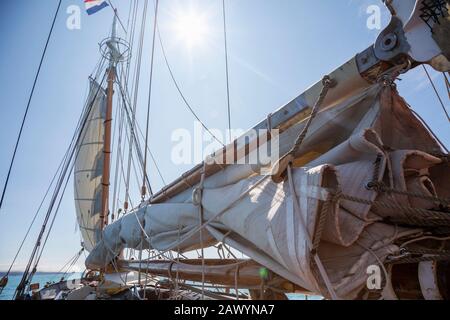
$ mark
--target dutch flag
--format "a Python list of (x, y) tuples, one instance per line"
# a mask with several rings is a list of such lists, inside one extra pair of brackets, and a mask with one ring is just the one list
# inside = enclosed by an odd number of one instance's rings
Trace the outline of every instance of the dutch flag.
[(103, 0), (84, 0), (85, 5), (88, 16), (94, 14), (100, 10), (108, 6), (108, 5), (107, 1)]

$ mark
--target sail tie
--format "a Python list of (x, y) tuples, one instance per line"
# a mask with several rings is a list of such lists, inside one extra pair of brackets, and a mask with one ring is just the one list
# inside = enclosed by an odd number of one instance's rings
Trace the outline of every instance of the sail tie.
[[(334, 300), (339, 300), (339, 297), (338, 297), (326, 271), (315, 247), (315, 245), (319, 246), (318, 245), (320, 238), (313, 243), (302, 214), (301, 215), (300, 209), (300, 205), (295, 190), (294, 183), (292, 175), (292, 168), (291, 164), (288, 164), (287, 169), (287, 175), (294, 206), (294, 210), (297, 214), (301, 223), (302, 228), (304, 229), (306, 242), (313, 257), (316, 266), (317, 266), (319, 273), (321, 277), (324, 282), (327, 289), (330, 297)], [(323, 229), (325, 219), (323, 217), (321, 224)], [(325, 216), (325, 213), (320, 215)], [(332, 200), (338, 200), (336, 198)], [(317, 235), (315, 238), (318, 239)]]
[(313, 121), (317, 115), (330, 89), (336, 86), (337, 82), (329, 76), (327, 75), (323, 77), (322, 82), (323, 87), (313, 108), (310, 116), (305, 126), (299, 134), (296, 139), (291, 149), (283, 157), (282, 156), (274, 167), (276, 171), (272, 174), (272, 180), (277, 183), (283, 182), (286, 178), (287, 167), (294, 162), (295, 155), (299, 149), (303, 142), (306, 137), (310, 127)]

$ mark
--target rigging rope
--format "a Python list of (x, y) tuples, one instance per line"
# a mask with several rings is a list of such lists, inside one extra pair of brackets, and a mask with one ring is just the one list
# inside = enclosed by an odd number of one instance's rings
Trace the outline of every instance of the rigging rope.
[[(85, 109), (82, 114), (80, 121), (68, 149), (68, 155), (65, 160), (58, 178), (46, 215), (36, 242), (31, 255), (20, 282), (16, 289), (14, 296), (17, 299), (22, 297), (27, 285), (32, 278), (36, 270), (37, 263), (39, 262), (41, 256), (58, 211), (68, 181), (68, 177), (61, 196), (60, 191), (64, 183), (64, 180), (67, 175), (68, 170), (76, 154), (78, 144), (83, 139), (87, 132), (87, 131), (82, 135), (83, 130), (87, 122), (94, 103), (102, 85), (106, 78), (106, 72), (91, 102), (87, 104)], [(48, 222), (53, 211), (53, 208), (59, 196), (60, 196), (60, 201), (54, 214), (49, 231), (48, 232), (42, 249), (39, 253), (41, 246), (41, 241), (44, 235)], [(30, 274), (30, 270), (32, 264), (35, 266)]]
[(122, 146), (123, 126), (124, 126), (123, 111), (122, 109), (119, 109), (119, 116), (118, 120), (119, 124), (119, 129), (117, 144), (118, 145), (117, 150), (114, 178), (114, 185), (113, 196), (112, 221), (114, 221), (114, 217), (116, 217), (116, 201), (119, 190), (118, 192), (118, 188), (120, 188), (119, 165), (120, 167), (121, 163)]
[[(148, 4), (148, 0), (146, 0), (144, 3), (141, 22), (141, 28), (139, 36), (138, 55), (134, 70), (134, 82), (132, 86), (132, 91), (134, 88), (134, 98), (132, 108), (132, 120), (130, 128), (132, 134), (134, 134), (134, 123), (136, 123), (136, 114), (138, 94), (139, 92), (140, 74), (142, 58), (142, 52), (144, 43), (144, 39), (146, 23), (146, 19)], [(128, 207), (130, 200), (129, 189), (131, 169), (131, 165), (133, 145), (134, 141), (132, 139), (130, 145), (129, 143), (128, 160), (127, 173), (125, 187), (125, 198), (124, 207), (125, 213), (128, 209)], [(124, 84), (127, 85), (127, 83)]]
[[(70, 270), (76, 263), (80, 257), (84, 252), (84, 248), (81, 248), (75, 255), (70, 258), (70, 260), (65, 263), (56, 273), (59, 274), (63, 272), (65, 269), (65, 271), (62, 276), (60, 281), (61, 281), (65, 278), (66, 274), (70, 272)], [(56, 279), (56, 278), (57, 277), (53, 278)]]
[(230, 100), (230, 96), (229, 75), (228, 54), (227, 34), (226, 19), (226, 15), (225, 0), (222, 0), (223, 16), (223, 20), (224, 40), (225, 60), (226, 74), (226, 78), (227, 100), (228, 121), (229, 137), (229, 143), (233, 142), (232, 141), (231, 130), (231, 115)]
[(448, 154), (449, 152), (448, 148), (447, 148), (435, 133), (431, 128), (419, 114), (414, 110), (412, 108), (409, 104), (406, 103), (406, 104), (410, 110), (421, 122), (427, 129), (429, 132), (434, 138)]
[(450, 117), (441, 98), (437, 89), (428, 71), (425, 66), (425, 65), (422, 64), (422, 66), (427, 76), (434, 91), (439, 101), (444, 112), (446, 116), (448, 121), (450, 122)]
[(117, 11), (116, 7), (112, 4), (111, 0), (107, 0), (109, 5), (110, 5), (111, 9), (113, 10), (114, 14), (119, 22), (120, 26), (121, 26), (125, 33), (126, 35), (127, 33), (127, 29), (125, 29), (125, 28), (117, 12)]
[[(52, 178), (48, 187), (35, 213), (29, 226), (11, 263), (4, 277), (8, 277), (22, 249), (25, 242), (26, 241), (33, 226), (52, 187), (64, 163), (66, 162), (68, 154), (70, 150), (70, 146), (69, 146)], [(88, 106), (87, 102), (82, 112), (78, 121), (77, 128), (79, 127), (86, 112)], [(102, 68), (104, 62), (104, 58), (101, 58), (97, 64), (95, 68)], [(73, 143), (73, 137), (71, 144)], [(1, 288), (0, 291), (1, 293)]]
[(446, 86), (448, 97), (450, 101), (450, 83), (448, 79), (447, 75), (444, 71), (443, 73), (444, 79)]
[[(140, 135), (143, 140), (145, 140), (145, 138), (141, 128), (138, 122), (134, 122), (134, 124), (130, 124), (132, 123), (131, 117), (129, 115), (130, 111), (126, 108), (128, 103), (128, 107), (131, 111), (131, 106), (130, 99), (128, 95), (128, 92), (124, 90), (124, 88), (121, 82), (119, 80), (119, 89), (121, 90), (121, 94), (124, 98), (125, 96), (124, 103), (124, 109), (125, 109), (129, 124), (133, 133), (133, 138), (140, 149), (139, 141), (137, 137), (136, 136), (136, 132), (135, 128)], [(151, 151), (147, 145), (147, 151), (152, 159), (153, 162), (161, 179), (164, 184), (166, 184), (165, 180), (159, 167), (153, 153)], [(142, 153), (142, 151), (139, 152)]]
[[(116, 207), (120, 207), (121, 179), (121, 174), (119, 177), (119, 165), (123, 174), (123, 161), (125, 149), (125, 145), (126, 139), (123, 143), (123, 148), (122, 145), (122, 141), (124, 122), (123, 108), (119, 108), (120, 110), (118, 148), (116, 160), (116, 166), (114, 180), (113, 207), (112, 213), (115, 217), (116, 211)], [(133, 55), (134, 45), (135, 32), (136, 28), (137, 12), (138, 6), (136, 0), (132, 0), (134, 1), (130, 1), (127, 24), (127, 38), (131, 55)], [(119, 78), (119, 84), (121, 79), (126, 83), (128, 83), (130, 75), (131, 65), (131, 59), (128, 59), (126, 64), (125, 71), (123, 71), (123, 66), (119, 64), (119, 68), (122, 66), (121, 78)], [(118, 217), (120, 213), (121, 209), (118, 209), (117, 216)], [(124, 183), (126, 184), (126, 179), (124, 179)]]
[[(38, 245), (38, 250), (39, 252), (35, 261), (33, 265), (32, 271), (27, 279), (27, 283), (30, 283), (34, 275), (37, 270), (37, 267), (43, 254), (46, 245), (53, 227), (63, 199), (68, 183), (70, 179), (70, 174), (66, 174), (72, 171), (74, 166), (73, 155), (72, 155), (71, 159), (67, 159), (70, 161), (66, 164), (70, 165), (70, 168), (66, 167), (62, 173), (62, 178), (66, 177), (66, 182), (65, 180), (64, 186), (60, 195), (59, 196), (59, 200), (48, 230), (43, 244), (42, 245), (39, 238)], [(61, 181), (61, 185), (57, 186), (57, 192), (56, 196), (52, 202), (49, 210), (51, 214), (53, 207), (54, 203), (56, 203), (56, 198), (62, 185), (63, 181)], [(47, 222), (43, 226), (43, 231), (45, 231), (45, 227)], [(75, 147), (76, 149), (76, 144)]]
[[(139, 141), (137, 137), (135, 128), (138, 124), (135, 120), (133, 123), (132, 115), (131, 117), (127, 108), (127, 101), (130, 106), (129, 98), (120, 81), (118, 83), (122, 98), (123, 102), (123, 106), (125, 111), (126, 119), (128, 120), (128, 124), (130, 128), (130, 139), (129, 144), (133, 143), (136, 147), (136, 151), (141, 169), (143, 169), (143, 163), (144, 163), (141, 146)], [(133, 149), (131, 149), (129, 155), (129, 166), (135, 165), (131, 163)], [(149, 190), (151, 190), (149, 179), (145, 173), (145, 177)], [(129, 188), (129, 173), (128, 171), (127, 184)], [(139, 186), (140, 188), (140, 182), (138, 182)], [(133, 110), (130, 111), (133, 112)], [(128, 134), (127, 137), (128, 140)]]
[[(151, 102), (153, 82), (154, 62), (155, 51), (156, 35), (156, 31), (158, 19), (159, 0), (156, 0), (154, 19), (153, 31), (152, 48), (150, 67), (149, 92), (148, 97), (148, 103), (146, 121), (145, 149), (143, 150), (148, 150), (149, 126), (150, 116)], [(147, 168), (147, 152), (144, 152), (143, 177), (141, 194), (142, 198), (143, 202), (147, 193), (145, 185)], [(151, 196), (153, 193), (151, 189), (147, 191), (149, 191)]]
[(336, 81), (327, 75), (322, 78), (322, 88), (320, 93), (312, 109), (310, 116), (301, 132), (298, 135), (293, 145), (289, 151), (282, 157), (278, 161), (277, 165), (275, 165), (276, 171), (272, 176), (272, 180), (278, 183), (283, 181), (286, 177), (286, 170), (289, 166), (294, 160), (296, 155), (308, 133), (310, 127), (315, 118), (319, 112), (326, 97), (330, 89), (336, 85)]
[[(147, 146), (147, 151), (152, 159), (153, 162), (160, 178), (164, 185), (166, 185), (166, 181), (163, 176), (159, 166), (153, 153)], [(136, 123), (136, 128), (142, 139), (144, 139), (144, 135), (138, 123)]]
[(3, 204), (4, 198), (9, 181), (12, 168), (14, 164), (17, 151), (20, 142), (24, 127), (28, 114), (30, 106), (35, 89), (40, 73), (47, 50), (53, 31), (62, 2), (62, 0), (59, 0), (58, 4), (51, 26), (50, 30), (48, 34), (46, 42), (34, 80), (25, 111), (22, 121), (18, 136), (16, 142), (13, 153), (10, 163), (6, 179), (4, 184), (2, 193), (0, 201), (0, 211)]
[(180, 87), (176, 79), (168, 61), (168, 60), (162, 40), (161, 34), (158, 26), (157, 28), (158, 36), (164, 60), (172, 80), (174, 84), (184, 103), (190, 112), (197, 120), (208, 133), (210, 136), (224, 147), (225, 147), (225, 144), (216, 137), (206, 125), (199, 117), (190, 104), (187, 100)]
[[(39, 206), (35, 213), (31, 222), (27, 230), (25, 235), (22, 240), (20, 245), (14, 257), (12, 262), (9, 267), (4, 277), (8, 277), (18, 257), (22, 249), (25, 242), (28, 237), (30, 232), (43, 205), (57, 176), (59, 171), (67, 156), (67, 151), (63, 158), (49, 185)], [(0, 292), (1, 294), (1, 290), (0, 288)]]

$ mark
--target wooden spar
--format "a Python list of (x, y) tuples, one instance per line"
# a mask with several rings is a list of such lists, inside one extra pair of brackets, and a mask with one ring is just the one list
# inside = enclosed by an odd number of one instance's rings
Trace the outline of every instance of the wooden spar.
[[(322, 82), (320, 81), (308, 89), (302, 94), (274, 113), (270, 115), (270, 119), (265, 119), (255, 126), (252, 130), (274, 129), (278, 129), (281, 133), (304, 119), (309, 115), (311, 108), (314, 104), (323, 88)], [(331, 73), (330, 76), (338, 84), (328, 94), (323, 104), (326, 108), (330, 108), (340, 103), (351, 96), (371, 86), (371, 84), (360, 74), (356, 57), (355, 57)], [(179, 178), (166, 186), (161, 190), (154, 194), (149, 201), (151, 204), (164, 202), (186, 190), (193, 186), (197, 185), (200, 181), (203, 162), (185, 173)], [(228, 159), (230, 153), (234, 153), (234, 158), (236, 161), (236, 149), (245, 148), (249, 145), (255, 145), (251, 140), (247, 145), (242, 145), (241, 140), (243, 139), (239, 138), (218, 153)], [(224, 169), (227, 165), (212, 164), (206, 166), (206, 177), (209, 177)], [(259, 142), (255, 146), (259, 147)], [(213, 158), (218, 157), (214, 154)], [(247, 155), (248, 151), (243, 154)]]
[(115, 74), (115, 68), (112, 64), (108, 70), (108, 76), (107, 101), (106, 114), (104, 124), (104, 145), (103, 149), (104, 159), (103, 163), (102, 186), (102, 193), (101, 222), (101, 230), (108, 224), (109, 206), (109, 198), (110, 176), (111, 143), (112, 121), (112, 112), (113, 102)]
[[(205, 265), (204, 269), (200, 260), (196, 259), (186, 259), (179, 262), (175, 261), (162, 260), (138, 261), (118, 260), (119, 269), (129, 271), (145, 271), (153, 276), (157, 276), (166, 277), (172, 279), (177, 278), (183, 280), (198, 282), (202, 282), (202, 270), (204, 273), (205, 283), (242, 288), (247, 288), (260, 287), (262, 280), (260, 274), (262, 266), (251, 260), (204, 259)], [(308, 291), (296, 285), (269, 271), (269, 275), (266, 284), (277, 288), (286, 292), (296, 292), (309, 293)]]

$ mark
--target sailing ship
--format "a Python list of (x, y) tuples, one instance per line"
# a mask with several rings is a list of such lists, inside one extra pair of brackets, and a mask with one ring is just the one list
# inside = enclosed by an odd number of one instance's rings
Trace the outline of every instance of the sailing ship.
[[(144, 134), (136, 122), (136, 72), (130, 86), (131, 46), (133, 36), (123, 40), (117, 36), (117, 11), (114, 17), (111, 35), (100, 44), (101, 59), (90, 81), (90, 91), (75, 133), (60, 169), (57, 184), (46, 219), (14, 298), (23, 299), (30, 294), (35, 299), (286, 299), (288, 293), (319, 295), (327, 299), (449, 299), (450, 173), (448, 150), (398, 93), (396, 83), (398, 76), (427, 63), (445, 75), (450, 69), (450, 50), (446, 36), (449, 28), (448, 1), (413, 0), (385, 1), (392, 15), (391, 22), (374, 44), (354, 57), (256, 125), (251, 132), (264, 132), (264, 137), (250, 133), (231, 142), (158, 192), (153, 192), (146, 172), (148, 152)], [(36, 270), (45, 228), (73, 170), (75, 209), (83, 243), (72, 263), (85, 251), (88, 255), (85, 262), (87, 271), (79, 281), (61, 281), (33, 291), (32, 278)], [(121, 173), (111, 165), (114, 155), (122, 162), (126, 151), (129, 163), (135, 161), (143, 176), (139, 204), (132, 206), (127, 186), (122, 207), (117, 206), (117, 185), (112, 191), (110, 185)], [(239, 161), (256, 155), (262, 149), (271, 151), (276, 144), (279, 154), (270, 166), (263, 161), (251, 164)], [(118, 112), (119, 139), (112, 139), (113, 115)], [(136, 65), (141, 65), (142, 39), (137, 52)], [(370, 287), (371, 271), (382, 274)], [(129, 181), (131, 164), (123, 175)], [(154, 40), (157, 35), (157, 21), (155, 17)], [(217, 250), (217, 258), (211, 258), (212, 252)]]

